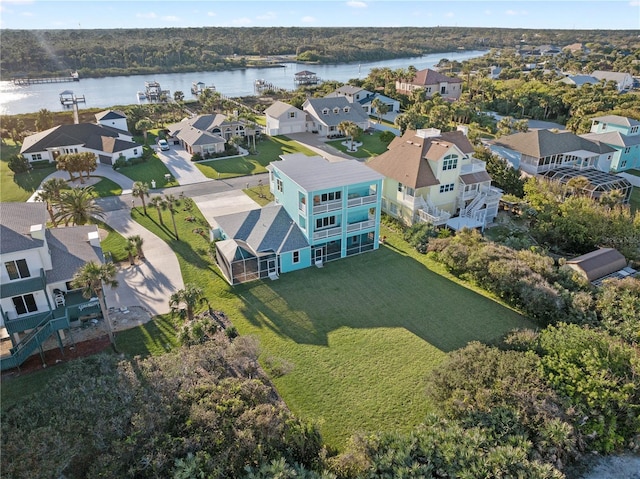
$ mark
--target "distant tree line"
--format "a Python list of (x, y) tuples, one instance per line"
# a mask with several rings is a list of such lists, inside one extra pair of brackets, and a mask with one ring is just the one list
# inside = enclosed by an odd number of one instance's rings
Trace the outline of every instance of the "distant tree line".
[[(24, 75), (36, 76), (65, 75), (76, 69), (82, 77), (97, 77), (130, 74), (218, 70), (251, 66), (251, 56), (296, 55), (299, 60), (329, 63), (357, 61), (372, 61), (459, 50), (505, 48), (517, 46), (523, 38), (532, 37), (533, 30), (520, 29), (437, 27), (427, 28), (302, 28), (295, 27), (242, 28), (203, 27), (198, 28), (67, 30), (3, 30), (2, 62), (0, 73), (4, 79)], [(537, 44), (556, 44), (562, 46), (577, 42), (590, 42), (630, 50), (637, 49), (637, 31), (535, 30)]]

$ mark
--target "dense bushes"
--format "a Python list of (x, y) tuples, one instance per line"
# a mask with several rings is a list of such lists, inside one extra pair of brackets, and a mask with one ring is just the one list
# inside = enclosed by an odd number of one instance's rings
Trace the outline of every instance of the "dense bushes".
[(14, 155), (9, 159), (8, 164), (8, 168), (12, 171), (17, 174), (26, 172), (31, 169), (31, 165), (27, 159), (20, 155)]
[(154, 358), (119, 361), (111, 356), (100, 355), (70, 363), (66, 372), (51, 381), (46, 394), (30, 398), (2, 413), (2, 470), (5, 477), (79, 478), (88, 477), (184, 477), (185, 470), (191, 471), (190, 477), (228, 478), (242, 476), (246, 466), (257, 466), (282, 458), (290, 464), (299, 463), (309, 468), (315, 467), (321, 443), (317, 428), (294, 418), (257, 367), (256, 348), (242, 337), (232, 343), (212, 341)]

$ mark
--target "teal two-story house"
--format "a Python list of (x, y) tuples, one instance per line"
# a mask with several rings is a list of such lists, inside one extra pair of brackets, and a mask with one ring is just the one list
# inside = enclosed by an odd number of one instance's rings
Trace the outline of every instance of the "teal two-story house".
[(383, 176), (355, 160), (330, 162), (319, 156), (308, 157), (302, 154), (281, 155), (282, 161), (273, 162), (268, 166), (270, 187), (275, 203), (261, 209), (215, 217), (217, 242), (216, 247), (218, 264), (228, 281), (232, 284), (268, 277), (275, 279), (281, 274), (315, 265), (320, 268), (327, 262), (377, 249), (380, 229), (381, 195)]
[(640, 121), (633, 119), (616, 115), (606, 115), (593, 118), (590, 132), (581, 136), (592, 141), (600, 142), (613, 148), (615, 152), (609, 156), (608, 161), (604, 161), (598, 164), (598, 168), (603, 171), (616, 173), (632, 169), (640, 169)]

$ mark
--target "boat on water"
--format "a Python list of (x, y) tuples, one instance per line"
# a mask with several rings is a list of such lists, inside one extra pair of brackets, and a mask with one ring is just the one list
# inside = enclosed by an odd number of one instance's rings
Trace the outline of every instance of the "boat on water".
[(139, 100), (143, 100), (147, 98), (145, 92), (141, 91), (138, 91), (137, 94), (137, 99)]
[(215, 92), (217, 88), (213, 85), (208, 86), (203, 82), (199, 81), (201, 82), (193, 82), (192, 85), (191, 90), (192, 94), (197, 95), (198, 95), (207, 90)]

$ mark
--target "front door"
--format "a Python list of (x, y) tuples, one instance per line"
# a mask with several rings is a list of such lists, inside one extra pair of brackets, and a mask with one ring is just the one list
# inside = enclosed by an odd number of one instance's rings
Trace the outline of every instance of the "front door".
[(272, 273), (277, 273), (277, 260), (276, 258), (272, 258), (267, 260), (267, 270), (269, 274)]
[(324, 246), (319, 247), (315, 248), (314, 255), (314, 262), (318, 263), (323, 261), (324, 253)]

